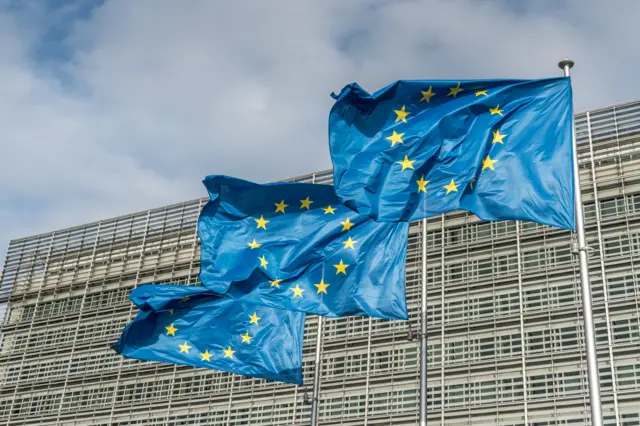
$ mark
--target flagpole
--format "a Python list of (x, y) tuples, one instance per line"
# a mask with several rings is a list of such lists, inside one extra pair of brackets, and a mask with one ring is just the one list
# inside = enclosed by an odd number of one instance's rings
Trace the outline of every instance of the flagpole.
[[(316, 348), (315, 359), (314, 378), (312, 398), (311, 423), (311, 426), (317, 426), (318, 422), (318, 413), (320, 390), (322, 351), (323, 325), (324, 316), (317, 316), (318, 320), (317, 325), (317, 331)], [(315, 172), (312, 176), (312, 183), (316, 184), (316, 175)], [(323, 264), (322, 276), (324, 279), (324, 266)]]
[[(591, 426), (602, 426), (602, 412), (600, 395), (599, 378), (592, 307), (592, 303), (588, 265), (588, 257), (584, 222), (583, 205), (581, 197), (581, 192), (578, 162), (577, 143), (575, 135), (575, 128), (572, 123), (573, 161), (574, 187), (576, 231), (577, 235), (581, 285), (582, 293), (584, 330), (587, 359), (591, 414)], [(565, 78), (570, 76), (570, 70), (574, 64), (572, 60), (566, 59), (559, 62), (558, 66), (563, 69)]]
[(427, 219), (422, 219), (422, 281), (421, 304), (420, 359), (420, 391), (419, 408), (420, 426), (427, 426), (427, 369), (428, 365), (427, 332)]
[(318, 412), (319, 398), (321, 374), (322, 345), (323, 325), (324, 318), (318, 315), (317, 338), (316, 344), (315, 363), (314, 378), (312, 399), (311, 422), (311, 426), (317, 426), (318, 422)]

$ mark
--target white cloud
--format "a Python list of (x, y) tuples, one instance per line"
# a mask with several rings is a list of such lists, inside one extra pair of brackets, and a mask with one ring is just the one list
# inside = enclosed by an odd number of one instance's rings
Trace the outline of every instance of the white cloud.
[[(259, 181), (274, 180), (330, 167), (327, 145), (327, 115), (331, 104), (330, 93), (355, 80), (371, 92), (399, 78), (530, 78), (559, 75), (556, 62), (568, 54), (577, 62), (573, 83), (577, 110), (593, 108), (640, 97), (635, 75), (640, 63), (639, 30), (633, 19), (640, 15), (640, 3), (632, 0), (609, 2), (574, 0), (535, 3), (535, 9), (513, 9), (514, 1), (330, 1), (314, 2), (272, 1), (194, 2), (110, 0), (83, 19), (74, 18), (75, 3), (53, 12), (38, 1), (18, 9), (0, 6), (0, 228), (0, 251), (12, 239), (205, 195), (200, 181), (206, 174), (227, 174)], [(61, 41), (46, 43), (50, 28), (69, 29)], [(43, 60), (48, 45), (62, 49)]]

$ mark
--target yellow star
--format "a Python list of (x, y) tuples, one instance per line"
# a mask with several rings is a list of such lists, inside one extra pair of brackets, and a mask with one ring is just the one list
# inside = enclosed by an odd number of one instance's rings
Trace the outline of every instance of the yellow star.
[(476, 91), (475, 96), (477, 97), (482, 95), (483, 96), (488, 96), (487, 91), (488, 90), (479, 90), (481, 91)]
[(488, 168), (494, 171), (495, 171), (494, 166), (494, 164), (499, 160), (492, 160), (488, 154), (487, 157), (484, 159), (483, 164), (482, 170), (484, 170)]
[(452, 179), (450, 183), (443, 187), (447, 190), (447, 194), (449, 194), (451, 192), (458, 192), (457, 186), (456, 185), (454, 181), (454, 179)]
[(501, 116), (503, 116), (502, 112), (503, 111), (499, 109), (499, 105), (494, 108), (490, 108), (489, 112), (490, 110), (491, 115), (497, 114)]
[(253, 241), (249, 243), (248, 242), (248, 246), (252, 249), (258, 248), (261, 247), (261, 244), (257, 243), (255, 239), (253, 239)]
[(298, 283), (296, 286), (297, 287), (289, 289), (294, 292), (293, 298), (298, 297), (302, 298), (303, 297), (303, 293), (305, 290), (300, 288)]
[(267, 265), (268, 265), (268, 261), (266, 259), (264, 255), (260, 257), (257, 258), (260, 260), (260, 266), (265, 269), (266, 269)]
[(426, 185), (431, 181), (427, 180), (424, 180), (424, 175), (422, 175), (421, 179), (416, 181), (418, 185), (418, 192), (427, 192)]
[(405, 133), (398, 133), (394, 130), (392, 135), (391, 136), (386, 138), (388, 140), (392, 143), (391, 147), (395, 146), (396, 143), (403, 144), (403, 140), (402, 137), (403, 137)]
[(254, 314), (249, 316), (250, 318), (250, 324), (254, 324), (259, 325), (259, 321), (261, 318), (257, 316), (257, 314), (255, 311)]
[(187, 296), (185, 297), (181, 299), (180, 298), (180, 303), (184, 303), (190, 300), (190, 298), (191, 297)]
[(357, 241), (351, 239), (353, 238), (349, 237), (348, 240), (343, 242), (345, 250), (346, 248), (350, 248), (355, 250), (355, 243), (357, 243)]
[(348, 264), (344, 264), (342, 259), (341, 259), (339, 264), (332, 265), (336, 268), (336, 275), (340, 273), (342, 273), (346, 275), (346, 269), (349, 265)]
[(199, 356), (201, 356), (201, 361), (211, 361), (211, 358), (212, 354), (207, 351), (209, 350), (207, 350)]
[(180, 353), (184, 353), (188, 354), (190, 349), (193, 347), (189, 346), (187, 342), (183, 343), (185, 344), (179, 345), (180, 349)]
[(334, 213), (336, 209), (330, 206), (330, 205), (325, 208), (323, 208), (325, 216), (327, 214), (336, 214)]
[(246, 343), (250, 344), (251, 342), (252, 337), (246, 331), (245, 335), (241, 335), (242, 341), (241, 343)]
[(327, 292), (327, 288), (331, 285), (327, 283), (324, 283), (324, 281), (322, 278), (321, 281), (319, 284), (315, 284), (313, 285), (317, 287), (317, 294), (324, 293), (324, 294), (328, 294)]
[(506, 135), (507, 134), (501, 134), (499, 130), (498, 130), (494, 132), (493, 133), (493, 139), (492, 143), (499, 143), (504, 144), (503, 139)]
[(280, 288), (280, 283), (283, 281), (279, 279), (275, 279), (277, 280), (270, 281), (270, 287), (275, 287)]
[(430, 98), (436, 94), (437, 93), (432, 92), (432, 87), (431, 85), (427, 91), (421, 91), (422, 95), (422, 97), (420, 100), (421, 103), (424, 100), (426, 100), (428, 104), (430, 102)]
[(280, 212), (284, 214), (285, 212), (285, 208), (289, 206), (283, 202), (285, 201), (283, 200), (279, 203), (274, 203), (274, 204), (276, 207), (275, 213)]
[(266, 224), (270, 222), (269, 221), (264, 219), (262, 215), (261, 216), (259, 219), (253, 219), (256, 221), (257, 225), (256, 229), (262, 228), (262, 229), (266, 230)]
[(343, 226), (342, 231), (349, 231), (354, 224), (350, 222), (349, 218), (347, 218), (346, 221), (342, 222), (340, 222)]
[(174, 313), (174, 309), (169, 309), (170, 316), (171, 315), (175, 314)]
[(474, 176), (472, 179), (471, 179), (469, 184), (471, 189), (473, 189), (473, 186), (476, 179)]
[(462, 91), (465, 90), (460, 87), (461, 83), (459, 81), (457, 85), (458, 86), (449, 89), (450, 91), (448, 95), (446, 96), (453, 96), (454, 98), (457, 97), (457, 94)]
[(175, 336), (175, 332), (179, 330), (178, 329), (174, 327), (173, 323), (171, 323), (170, 326), (165, 327), (165, 328), (167, 331), (166, 335), (170, 335)]
[(408, 168), (409, 169), (414, 169), (413, 164), (416, 160), (409, 160), (407, 155), (406, 157), (406, 154), (403, 161), (396, 162), (402, 166), (402, 171), (403, 171)]
[(397, 115), (395, 122), (402, 121), (405, 123), (407, 123), (406, 117), (410, 114), (412, 113), (405, 110), (405, 105), (403, 105), (401, 109), (402, 110), (394, 110), (394, 111)]
[(311, 201), (309, 196), (304, 200), (300, 200), (301, 204), (301, 209), (305, 208), (308, 210), (310, 210), (310, 206), (313, 201)]
[(224, 358), (228, 358), (233, 359), (233, 356), (236, 351), (232, 350), (230, 346), (228, 346), (228, 348), (224, 350), (223, 349), (224, 354)]

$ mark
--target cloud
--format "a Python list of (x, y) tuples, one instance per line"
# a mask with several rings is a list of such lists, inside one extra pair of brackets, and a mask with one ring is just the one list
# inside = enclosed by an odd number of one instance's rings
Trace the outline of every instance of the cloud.
[(2, 125), (0, 145), (0, 251), (11, 239), (204, 196), (200, 181), (207, 174), (227, 174), (259, 181), (275, 180), (330, 167), (327, 145), (327, 115), (332, 102), (328, 95), (354, 80), (373, 91), (399, 78), (533, 78), (558, 75), (557, 61), (569, 54), (577, 63), (573, 76), (577, 111), (635, 99), (640, 86), (634, 75), (640, 64), (639, 32), (633, 19), (640, 15), (640, 2), (629, 0), (604, 3), (593, 0), (542, 1), (516, 5), (510, 1), (351, 1), (293, 2), (288, 0), (215, 2), (130, 1), (84, 2), (0, 2), (0, 114)]

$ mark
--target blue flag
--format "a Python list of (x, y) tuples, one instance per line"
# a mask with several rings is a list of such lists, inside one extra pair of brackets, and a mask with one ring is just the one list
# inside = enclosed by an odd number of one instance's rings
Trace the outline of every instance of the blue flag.
[(144, 285), (132, 291), (131, 300), (141, 309), (134, 320), (126, 326), (121, 337), (112, 348), (122, 355), (137, 359), (195, 366), (288, 383), (302, 384), (302, 351), (305, 314), (244, 303), (220, 296), (202, 287), (166, 285)]
[(572, 155), (572, 104), (570, 80), (565, 77), (539, 80), (434, 81), (398, 81), (371, 95), (354, 83), (345, 87), (337, 98), (329, 117), (330, 152), (333, 164), (335, 190), (341, 201), (361, 214), (383, 221), (416, 220), (456, 210), (468, 210), (484, 220), (526, 220), (567, 229), (575, 230)]
[(332, 317), (359, 315), (399, 319), (407, 319), (405, 291), (405, 270), (408, 223), (378, 223), (339, 204), (332, 186), (301, 183), (280, 183), (261, 185), (225, 176), (209, 176), (204, 181), (211, 198), (199, 217), (198, 230), (201, 241), (201, 256), (200, 279), (205, 287), (233, 298), (252, 303)]

